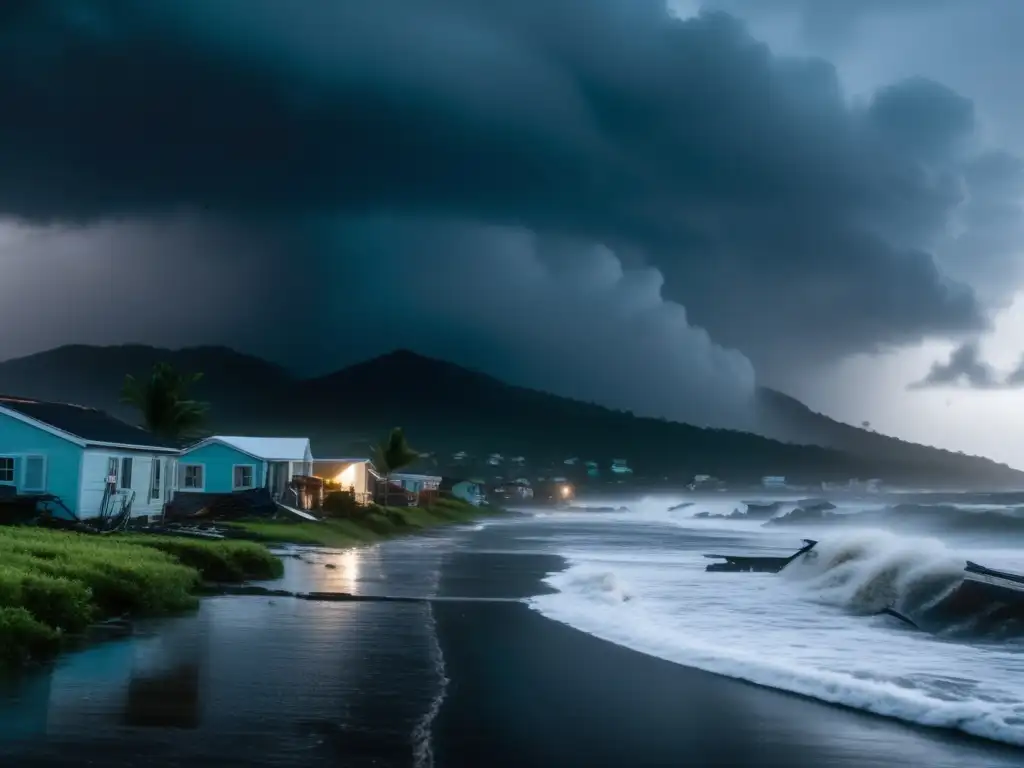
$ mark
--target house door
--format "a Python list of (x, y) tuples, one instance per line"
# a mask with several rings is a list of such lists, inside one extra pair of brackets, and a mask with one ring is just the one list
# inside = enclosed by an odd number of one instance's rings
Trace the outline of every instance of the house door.
[(282, 496), (287, 487), (289, 476), (289, 462), (273, 462), (268, 466), (269, 478), (268, 486), (272, 497), (276, 499)]

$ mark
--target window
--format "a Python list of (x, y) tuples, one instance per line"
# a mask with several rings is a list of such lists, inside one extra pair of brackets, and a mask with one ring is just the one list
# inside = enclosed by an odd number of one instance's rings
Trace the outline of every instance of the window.
[(131, 488), (132, 482), (133, 459), (130, 457), (123, 457), (121, 460), (121, 465), (120, 488), (125, 489)]
[(202, 490), (204, 486), (203, 465), (194, 464), (196, 465), (182, 465), (181, 469), (182, 487), (187, 489)]
[(14, 484), (15, 480), (15, 459), (12, 457), (0, 457), (0, 483)]
[(115, 457), (110, 457), (108, 461), (107, 484), (112, 485), (116, 485), (119, 472), (119, 460)]
[(154, 457), (152, 461), (150, 499), (159, 499), (161, 492), (161, 476), (162, 462), (160, 458)]
[(14, 458), (10, 456), (0, 456), (0, 482), (6, 482), (12, 485), (14, 484)]
[(253, 473), (254, 467), (251, 465), (235, 465), (233, 469), (233, 489), (236, 490), (253, 488)]
[(22, 490), (35, 493), (44, 491), (46, 487), (46, 460), (44, 456), (40, 455), (26, 456), (24, 460)]

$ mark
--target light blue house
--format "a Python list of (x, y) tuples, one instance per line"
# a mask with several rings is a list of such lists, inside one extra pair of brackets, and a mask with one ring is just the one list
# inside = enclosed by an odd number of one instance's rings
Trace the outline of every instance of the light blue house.
[(483, 484), (479, 481), (450, 478), (444, 478), (441, 483), (440, 488), (441, 492), (474, 505), (478, 506), (484, 503), (486, 496)]
[(0, 400), (0, 492), (45, 497), (50, 508), (57, 514), (63, 509), (80, 518), (118, 514), (127, 507), (133, 516), (160, 514), (172, 490), (168, 481), (173, 475), (178, 449), (148, 432), (121, 421), (99, 410), (76, 405), (4, 396)]
[(220, 494), (266, 487), (275, 499), (281, 499), (295, 476), (309, 476), (313, 474), (313, 459), (309, 438), (292, 438), (237, 436), (213, 436), (184, 449), (180, 455), (177, 468), (177, 493), (209, 493)]
[(424, 492), (437, 491), (442, 481), (441, 476), (436, 476), (423, 474), (403, 473), (392, 473), (390, 477), (391, 483), (400, 485), (406, 491), (417, 494)]

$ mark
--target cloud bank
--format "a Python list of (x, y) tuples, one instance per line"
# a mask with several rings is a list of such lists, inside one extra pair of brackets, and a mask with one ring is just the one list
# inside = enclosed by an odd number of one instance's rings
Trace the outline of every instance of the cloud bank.
[[(1007, 224), (988, 214), (1012, 206), (1019, 160), (984, 145), (970, 99), (922, 78), (894, 83), (863, 103), (849, 103), (827, 61), (776, 57), (731, 16), (714, 12), (681, 22), (655, 0), (610, 0), (586, 5), (570, 0), (307, 1), (298, 7), (268, 0), (181, 1), (171, 4), (42, 1), (5, 6), (0, 35), (0, 102), (7, 104), (0, 126), (0, 211), (28, 228), (74, 225), (83, 242), (119, 222), (186, 221), (194, 234), (188, 252), (107, 237), (104, 258), (186, 272), (194, 265), (242, 264), (237, 284), (259, 275), (277, 285), (273, 301), (228, 308), (244, 287), (219, 284), (202, 294), (224, 296), (223, 325), (241, 346), (273, 347), (294, 363), (306, 358), (293, 330), (279, 327), (282, 312), (307, 330), (302, 339), (340, 362), (409, 337), (458, 360), (481, 360), (511, 378), (648, 412), (717, 414), (742, 409), (757, 374), (769, 381), (860, 353), (987, 328), (986, 297), (966, 282), (966, 252), (948, 243), (990, 243)], [(154, 295), (174, 290), (181, 304), (197, 300), (191, 290), (151, 279)], [(19, 253), (16, 268), (28, 281), (41, 262)]]

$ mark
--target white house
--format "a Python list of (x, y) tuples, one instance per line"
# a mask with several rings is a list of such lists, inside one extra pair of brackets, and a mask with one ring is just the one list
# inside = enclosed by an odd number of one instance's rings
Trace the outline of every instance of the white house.
[(40, 496), (57, 515), (63, 509), (80, 518), (118, 515), (128, 507), (132, 516), (159, 515), (170, 498), (178, 448), (146, 431), (128, 424), (100, 410), (72, 404), (49, 402), (26, 398), (3, 396), (0, 400), (0, 484), (16, 494)]

